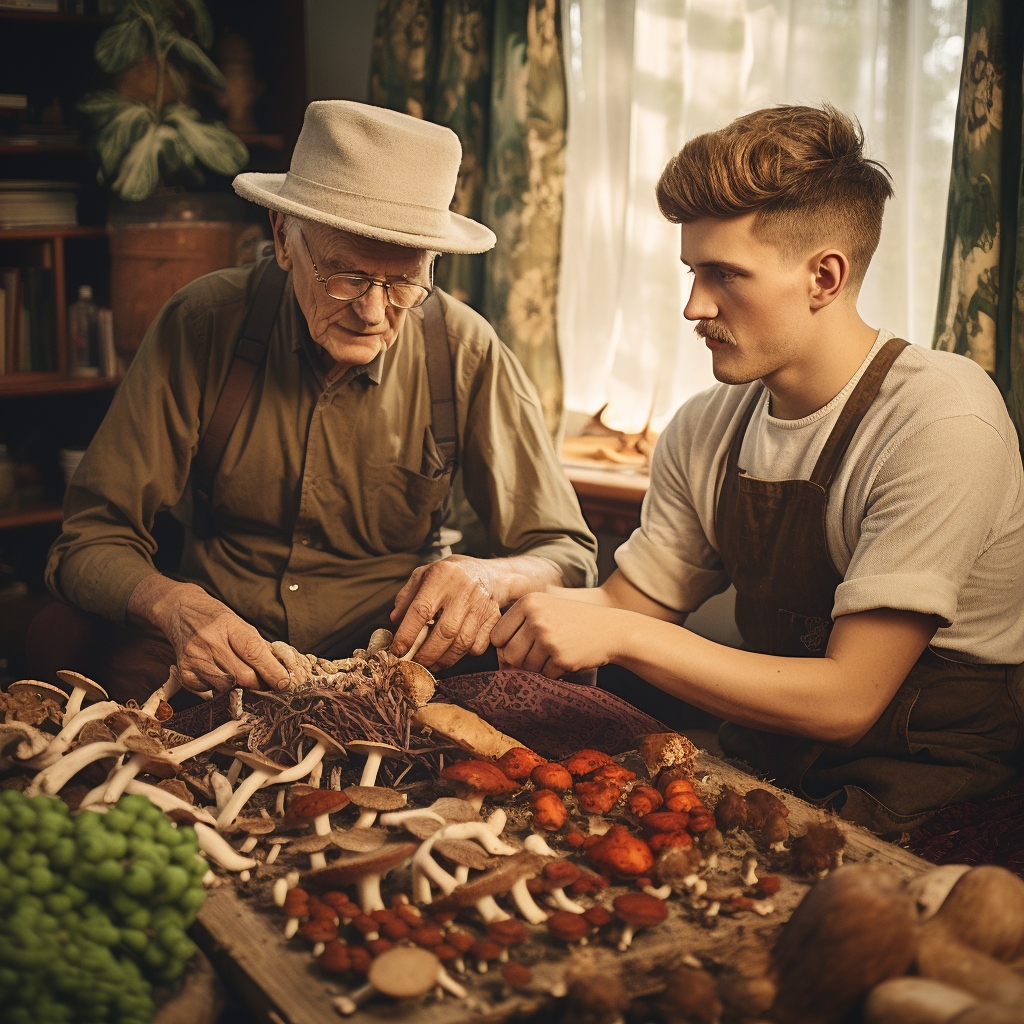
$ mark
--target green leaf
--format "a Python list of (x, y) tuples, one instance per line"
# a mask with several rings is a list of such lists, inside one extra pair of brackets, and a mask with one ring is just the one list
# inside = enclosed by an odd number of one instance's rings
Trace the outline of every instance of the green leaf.
[(97, 41), (94, 52), (97, 64), (102, 71), (113, 74), (119, 73), (139, 61), (149, 49), (150, 37), (142, 20), (128, 20), (123, 22), (116, 23), (102, 33)]
[(179, 0), (179, 5), (191, 15), (196, 37), (200, 46), (208, 50), (213, 44), (214, 34), (212, 21), (204, 3), (200, 0)]
[(147, 130), (155, 125), (155, 117), (149, 109), (142, 104), (127, 104), (99, 131), (94, 141), (95, 148), (104, 174), (108, 179), (113, 176), (129, 152)]
[(98, 90), (84, 95), (77, 104), (77, 109), (92, 119), (97, 126), (101, 126), (114, 116), (124, 107), (134, 105), (119, 94), (111, 90)]
[(159, 183), (159, 158), (161, 149), (166, 139), (173, 135), (173, 129), (166, 125), (151, 124), (145, 133), (134, 145), (125, 157), (121, 165), (119, 174), (112, 187), (124, 200), (140, 200), (149, 196)]
[(218, 122), (207, 124), (199, 122), (197, 111), (179, 104), (170, 104), (164, 109), (163, 121), (174, 127), (194, 153), (197, 159), (214, 172), (225, 175), (235, 175), (248, 161), (248, 151), (238, 138)]
[(167, 56), (186, 68), (195, 77), (205, 81), (217, 88), (224, 88), (225, 84), (223, 76), (220, 71), (212, 61), (195, 42), (180, 36), (169, 45)]

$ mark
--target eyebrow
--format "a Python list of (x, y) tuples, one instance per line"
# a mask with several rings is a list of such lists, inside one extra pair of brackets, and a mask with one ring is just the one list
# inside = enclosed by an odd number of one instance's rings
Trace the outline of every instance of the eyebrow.
[(730, 273), (743, 275), (747, 275), (751, 272), (749, 268), (723, 261), (716, 261), (712, 260), (700, 262), (694, 265), (689, 264), (686, 260), (681, 260), (682, 263), (691, 269), (695, 266), (701, 268), (705, 268), (720, 269)]

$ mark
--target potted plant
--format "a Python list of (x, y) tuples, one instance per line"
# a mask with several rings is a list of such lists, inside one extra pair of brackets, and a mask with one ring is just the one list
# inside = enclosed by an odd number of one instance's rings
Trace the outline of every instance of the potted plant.
[(205, 52), (213, 43), (213, 24), (202, 0), (120, 0), (113, 24), (100, 35), (94, 50), (98, 67), (114, 77), (114, 87), (86, 94), (78, 106), (93, 125), (92, 147), (98, 163), (97, 178), (110, 186), (116, 197), (108, 222), (111, 246), (111, 296), (117, 349), (129, 359), (155, 315), (173, 293), (198, 276), (233, 264), (240, 225), (228, 213), (233, 196), (210, 194), (197, 196), (186, 191), (203, 185), (206, 170), (231, 177), (249, 161), (243, 142), (218, 121), (205, 120), (191, 102), (193, 89), (222, 90), (225, 78)]

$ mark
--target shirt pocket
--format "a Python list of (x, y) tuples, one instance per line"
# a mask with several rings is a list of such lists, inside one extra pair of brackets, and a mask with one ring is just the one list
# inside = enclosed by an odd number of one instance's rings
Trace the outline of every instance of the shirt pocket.
[(366, 464), (363, 475), (365, 519), (364, 526), (370, 547), (382, 553), (415, 552), (424, 547), (429, 540), (433, 513), (444, 507), (451, 485), (451, 471), (436, 475), (425, 475), (398, 465), (371, 464)]

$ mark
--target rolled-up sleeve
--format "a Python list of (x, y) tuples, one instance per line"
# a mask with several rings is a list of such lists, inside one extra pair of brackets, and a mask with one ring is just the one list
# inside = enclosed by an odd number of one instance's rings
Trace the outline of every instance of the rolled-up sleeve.
[(182, 292), (168, 303), (151, 326), (65, 494), (63, 531), (50, 550), (44, 579), (53, 593), (81, 608), (122, 622), (132, 592), (141, 580), (157, 571), (152, 560), (157, 547), (151, 532), (156, 512), (174, 505), (181, 496), (197, 444), (201, 388), (195, 367), (205, 365), (195, 354), (201, 342)]

